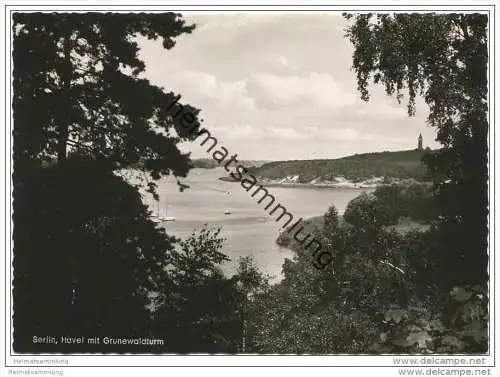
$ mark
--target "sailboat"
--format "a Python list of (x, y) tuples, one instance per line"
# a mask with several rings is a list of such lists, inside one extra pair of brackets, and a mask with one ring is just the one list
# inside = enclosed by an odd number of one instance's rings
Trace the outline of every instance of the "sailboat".
[(168, 203), (165, 208), (165, 216), (159, 214), (159, 207), (158, 210), (158, 217), (162, 222), (165, 221), (175, 221), (176, 219), (175, 217), (171, 216), (167, 216), (168, 210)]
[(155, 201), (157, 202), (157, 213), (155, 214), (153, 210), (153, 214), (151, 215), (153, 223), (161, 223), (162, 221), (162, 220), (159, 215), (159, 201)]
[(163, 217), (162, 218), (163, 221), (174, 221), (177, 219), (173, 216), (167, 216), (168, 210), (168, 206), (166, 206), (165, 212), (165, 216)]

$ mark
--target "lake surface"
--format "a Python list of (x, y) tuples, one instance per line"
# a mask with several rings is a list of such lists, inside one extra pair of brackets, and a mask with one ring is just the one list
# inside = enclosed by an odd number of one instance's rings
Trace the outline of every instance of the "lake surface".
[[(264, 203), (258, 204), (262, 192), (251, 198), (255, 188), (248, 192), (238, 183), (220, 181), (218, 178), (227, 175), (223, 167), (215, 169), (193, 169), (183, 181), (191, 187), (180, 193), (175, 179), (169, 177), (158, 182), (158, 190), (160, 197), (160, 214), (175, 217), (176, 221), (163, 223), (168, 233), (181, 238), (189, 236), (193, 231), (201, 228), (206, 224), (212, 228), (223, 228), (221, 233), (226, 240), (223, 252), (232, 259), (223, 268), (228, 273), (233, 273), (239, 256), (252, 255), (262, 270), (274, 276), (277, 281), (281, 278), (281, 269), (285, 257), (291, 258), (292, 251), (279, 246), (275, 242), (284, 221), (277, 223), (275, 219), (277, 212), (270, 217)], [(278, 202), (285, 206), (295, 219), (302, 217), (307, 218), (324, 214), (330, 205), (335, 205), (339, 213), (343, 213), (349, 201), (364, 191), (372, 191), (372, 189), (352, 189), (272, 187), (268, 189)], [(151, 198), (145, 198), (145, 202), (156, 212), (157, 208)], [(223, 214), (227, 210), (231, 211), (230, 215)]]

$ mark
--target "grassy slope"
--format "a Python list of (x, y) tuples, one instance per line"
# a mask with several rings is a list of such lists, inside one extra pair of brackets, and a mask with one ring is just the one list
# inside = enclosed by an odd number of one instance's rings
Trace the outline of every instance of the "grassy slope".
[(305, 183), (317, 178), (330, 181), (339, 176), (343, 176), (347, 179), (357, 182), (374, 177), (381, 177), (401, 179), (413, 178), (419, 180), (425, 179), (425, 167), (421, 161), (424, 151), (410, 150), (408, 151), (387, 152), (358, 154), (338, 159), (312, 160), (281, 161), (269, 162), (257, 168), (252, 168), (250, 172), (259, 177), (270, 179), (280, 179), (297, 175), (299, 176), (299, 182)]

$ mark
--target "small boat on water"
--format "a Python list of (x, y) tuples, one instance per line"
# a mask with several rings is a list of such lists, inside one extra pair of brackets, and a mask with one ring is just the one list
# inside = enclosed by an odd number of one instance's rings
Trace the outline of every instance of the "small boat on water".
[[(226, 209), (224, 213), (226, 215), (230, 215), (232, 212), (228, 209)], [(224, 195), (230, 196), (231, 194), (232, 193), (228, 190), (224, 192)]]
[(165, 216), (161, 215), (161, 217), (159, 214), (158, 218), (162, 221), (160, 222), (169, 222), (174, 221), (177, 219), (173, 216), (167, 216), (168, 210), (168, 205), (166, 205), (165, 210)]
[(166, 206), (165, 211), (165, 215), (160, 214), (160, 201), (156, 199), (156, 212), (154, 208), (152, 213), (151, 216), (151, 221), (158, 224), (158, 223), (175, 221), (177, 219), (173, 216), (167, 216), (168, 209), (168, 205)]
[[(159, 206), (158, 208), (158, 212), (156, 213), (154, 213), (154, 209), (153, 208), (153, 213), (151, 215), (151, 219), (154, 223), (158, 224), (162, 222), (161, 217), (159, 215)], [(159, 203), (157, 200), (157, 204), (159, 205)]]

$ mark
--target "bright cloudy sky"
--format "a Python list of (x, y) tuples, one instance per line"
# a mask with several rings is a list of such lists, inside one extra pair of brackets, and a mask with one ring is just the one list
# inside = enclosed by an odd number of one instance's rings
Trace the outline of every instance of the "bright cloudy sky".
[[(415, 148), (418, 134), (422, 133), (425, 146), (436, 147), (434, 130), (426, 125), (427, 108), (421, 101), (417, 103), (417, 115), (411, 119), (407, 116), (405, 104), (398, 105), (395, 99), (386, 96), (382, 88), (372, 86), (370, 103), (361, 101), (356, 90), (355, 74), (351, 70), (352, 48), (348, 40), (343, 37), (344, 18), (333, 14), (280, 14), (262, 13), (202, 14), (184, 13), (184, 19), (198, 26), (192, 33), (180, 36), (175, 47), (168, 51), (163, 49), (160, 41), (140, 40), (141, 53), (146, 62), (146, 77), (156, 84), (182, 95), (181, 103), (188, 103), (202, 110), (203, 125), (233, 154), (237, 153), (240, 159), (282, 160), (295, 159), (334, 158), (357, 153)], [(182, 147), (193, 153), (193, 157), (210, 157), (205, 151), (194, 143)]]

